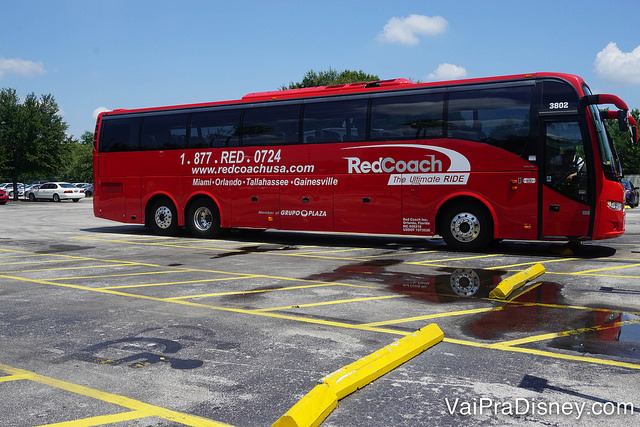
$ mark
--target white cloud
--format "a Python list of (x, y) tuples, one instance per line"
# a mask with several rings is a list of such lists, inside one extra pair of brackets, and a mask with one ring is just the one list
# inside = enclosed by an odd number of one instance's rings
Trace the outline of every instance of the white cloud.
[(426, 79), (430, 81), (435, 81), (450, 80), (464, 78), (467, 76), (467, 70), (463, 67), (447, 63), (439, 64), (436, 70), (428, 75)]
[(610, 42), (603, 50), (598, 53), (594, 62), (594, 71), (599, 77), (627, 84), (640, 84), (640, 46), (636, 47), (632, 52), (622, 52), (614, 42)]
[(111, 111), (112, 110), (108, 108), (103, 106), (100, 106), (93, 110), (93, 116), (94, 120), (97, 119), (98, 115), (103, 112)]
[(393, 17), (385, 25), (382, 32), (379, 37), (380, 40), (393, 43), (397, 43), (409, 45), (416, 45), (419, 41), (418, 36), (435, 36), (444, 33), (448, 26), (448, 22), (441, 16), (430, 17), (422, 15), (413, 14), (407, 17)]
[(44, 74), (45, 70), (43, 64), (40, 62), (29, 61), (17, 58), (8, 58), (0, 57), (0, 78), (4, 77), (6, 74), (11, 73), (29, 76), (40, 74)]

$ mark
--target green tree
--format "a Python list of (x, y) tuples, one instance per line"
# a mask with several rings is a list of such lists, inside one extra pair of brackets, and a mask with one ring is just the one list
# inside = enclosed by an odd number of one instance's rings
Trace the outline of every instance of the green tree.
[[(640, 173), (640, 145), (631, 139), (629, 132), (624, 132), (620, 130), (616, 120), (606, 120), (605, 122), (609, 133), (612, 138), (621, 161), (624, 174), (636, 174)], [(631, 113), (636, 122), (640, 123), (640, 112), (637, 108), (631, 111)]]
[[(21, 104), (14, 89), (1, 89), (0, 94), (0, 158), (4, 159), (0, 166), (0, 175), (9, 177), (15, 186), (19, 178), (39, 175), (43, 176), (55, 174), (60, 167), (63, 159), (62, 144), (67, 138), (65, 132), (68, 127), (59, 113), (59, 108), (52, 94), (42, 95), (39, 99), (32, 93), (26, 96), (25, 100)], [(14, 197), (17, 199), (17, 191)]]
[(93, 178), (93, 134), (86, 130), (81, 137), (80, 141), (70, 138), (64, 143), (65, 159), (65, 166), (59, 177), (62, 180), (76, 182), (92, 182)]
[(325, 71), (316, 72), (313, 70), (308, 71), (304, 76), (301, 82), (295, 83), (291, 82), (288, 86), (281, 86), (279, 90), (296, 89), (310, 87), (325, 86), (339, 84), (355, 83), (359, 82), (376, 81), (381, 79), (376, 75), (367, 74), (362, 71), (358, 71), (346, 70), (339, 72), (329, 67), (329, 70)]

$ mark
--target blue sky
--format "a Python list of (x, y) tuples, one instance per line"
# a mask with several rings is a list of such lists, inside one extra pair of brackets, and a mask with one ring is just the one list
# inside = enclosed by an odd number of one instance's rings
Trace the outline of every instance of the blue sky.
[(308, 70), (361, 70), (384, 79), (401, 77), (424, 81), (546, 71), (575, 73), (585, 78), (595, 93), (613, 93), (624, 99), (631, 108), (640, 108), (640, 4), (632, 0), (585, 1), (555, 0), (517, 1), (488, 0), (352, 1), (344, 0), (300, 1), (109, 0), (0, 0), (0, 88), (14, 88), (22, 98), (28, 93), (53, 94), (74, 137), (94, 128), (96, 111), (101, 109), (132, 108), (237, 99), (248, 93), (273, 90), (301, 79)]

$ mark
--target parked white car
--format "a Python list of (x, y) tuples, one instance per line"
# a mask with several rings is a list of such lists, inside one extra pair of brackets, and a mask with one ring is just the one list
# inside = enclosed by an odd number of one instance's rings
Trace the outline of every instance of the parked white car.
[(53, 200), (54, 202), (58, 202), (62, 200), (72, 200), (77, 203), (80, 199), (85, 197), (84, 190), (79, 188), (72, 184), (64, 182), (49, 182), (39, 186), (38, 188), (28, 192), (28, 197), (30, 201), (43, 200)]

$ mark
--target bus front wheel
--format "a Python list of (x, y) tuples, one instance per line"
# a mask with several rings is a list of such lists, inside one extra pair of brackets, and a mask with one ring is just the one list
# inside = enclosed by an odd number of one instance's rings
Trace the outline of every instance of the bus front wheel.
[(186, 225), (189, 232), (194, 236), (201, 238), (216, 238), (220, 233), (220, 216), (216, 205), (212, 200), (202, 198), (193, 202), (188, 208), (187, 213)]
[(152, 219), (151, 224), (155, 233), (161, 235), (175, 235), (178, 229), (176, 209), (172, 202), (167, 199), (161, 199), (154, 203), (151, 210)]
[(492, 240), (493, 236), (493, 225), (491, 216), (485, 207), (476, 202), (468, 203), (459, 202), (449, 206), (445, 210), (442, 215), (442, 220), (440, 228), (440, 233), (448, 246), (455, 250), (462, 251), (477, 251), (486, 248)]

